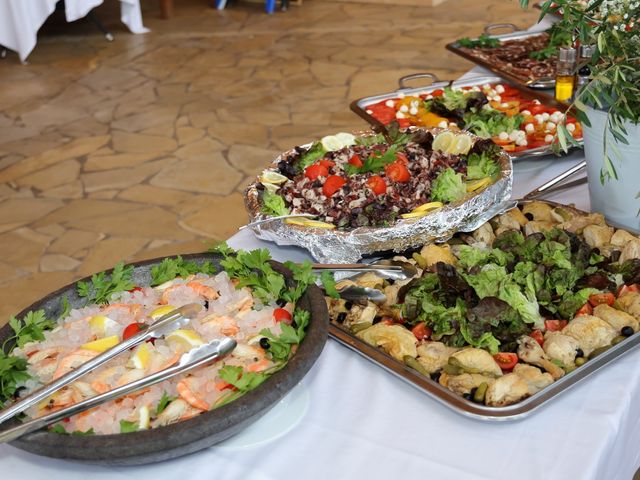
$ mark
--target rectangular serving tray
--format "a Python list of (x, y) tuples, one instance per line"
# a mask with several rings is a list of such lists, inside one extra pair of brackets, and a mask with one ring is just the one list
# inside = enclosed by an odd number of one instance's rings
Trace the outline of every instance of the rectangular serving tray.
[[(502, 407), (490, 407), (467, 400), (444, 387), (432, 379), (421, 374), (377, 348), (363, 341), (349, 331), (330, 322), (329, 335), (342, 344), (450, 409), (466, 417), (489, 422), (503, 422), (521, 420), (530, 416), (538, 409), (569, 389), (636, 347), (640, 344), (640, 331), (592, 359), (582, 366), (567, 374), (539, 392), (515, 404)], [(580, 210), (553, 202), (546, 202), (553, 206), (559, 206)], [(638, 236), (639, 232), (632, 232)]]
[[(452, 81), (441, 81), (433, 73), (419, 73), (399, 78), (399, 89), (392, 92), (360, 98), (350, 103), (351, 110), (370, 124), (371, 124), (375, 131), (385, 127), (382, 123), (367, 112), (367, 107), (378, 102), (403, 96), (418, 96), (422, 94), (427, 94), (435, 90), (449, 86), (454, 87), (470, 87), (496, 83), (506, 83), (519, 90), (526, 98), (539, 100), (544, 105), (564, 111), (566, 106), (544, 92), (530, 89), (517, 82), (512, 82), (497, 76), (482, 76)], [(551, 145), (529, 149), (519, 152), (507, 152), (513, 160), (553, 154)], [(413, 88), (406, 87), (405, 81), (419, 78), (428, 78), (434, 81), (428, 86)], [(582, 138), (577, 143), (582, 146)]]
[[(529, 89), (525, 80), (510, 73), (489, 62), (471, 55), (464, 51), (456, 41), (446, 44), (446, 49), (464, 58), (469, 61), (489, 70), (502, 77), (509, 80), (513, 83)], [(493, 35), (489, 35), (490, 38), (494, 38), (502, 42), (512, 40), (519, 40), (531, 38), (545, 32), (543, 31), (516, 31), (508, 34)], [(490, 25), (485, 28), (491, 28), (494, 25)], [(552, 96), (547, 94), (552, 100)], [(559, 104), (565, 107), (567, 105)]]

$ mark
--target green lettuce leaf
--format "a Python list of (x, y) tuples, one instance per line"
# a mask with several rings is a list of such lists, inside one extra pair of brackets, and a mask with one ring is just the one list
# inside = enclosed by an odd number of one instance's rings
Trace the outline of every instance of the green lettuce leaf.
[(286, 207), (284, 199), (280, 196), (267, 190), (263, 191), (263, 204), (262, 211), (268, 215), (277, 216), (288, 215), (290, 212), (288, 208)]
[(466, 193), (466, 187), (462, 179), (462, 175), (454, 171), (453, 169), (449, 167), (440, 173), (433, 182), (431, 195), (433, 200), (447, 203), (454, 202), (463, 197)]

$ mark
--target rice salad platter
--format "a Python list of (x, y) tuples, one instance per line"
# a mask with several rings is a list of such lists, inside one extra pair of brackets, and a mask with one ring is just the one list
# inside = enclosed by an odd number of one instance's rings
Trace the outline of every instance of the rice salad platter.
[[(237, 252), (222, 243), (211, 256), (215, 261), (191, 261), (178, 257), (155, 262), (148, 271), (152, 279), (146, 285), (134, 278), (134, 265), (119, 264), (111, 271), (94, 275), (90, 280), (77, 283), (72, 293), (74, 309), (66, 296), (61, 296), (60, 315), (55, 321), (46, 307), (12, 318), (0, 337), (3, 342), (1, 377), (0, 407), (25, 397), (144, 329), (161, 317), (181, 306), (196, 303), (203, 307), (187, 326), (142, 344), (111, 360), (23, 412), (23, 421), (40, 417), (175, 365), (185, 352), (216, 339), (231, 337), (238, 343), (235, 349), (222, 359), (75, 415), (49, 427), (49, 433), (83, 435), (94, 437), (150, 430), (191, 419), (231, 403), (257, 388), (294, 358), (310, 326), (314, 305), (308, 306), (308, 290), (314, 279), (309, 263), (297, 265), (287, 261), (288, 271), (270, 260), (268, 251)], [(296, 306), (302, 298), (307, 306), (303, 308)], [(323, 345), (312, 354), (314, 362)]]

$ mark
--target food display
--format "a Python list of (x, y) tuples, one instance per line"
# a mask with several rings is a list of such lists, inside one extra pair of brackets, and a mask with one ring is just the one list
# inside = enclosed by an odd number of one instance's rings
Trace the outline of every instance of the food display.
[(462, 38), (448, 45), (447, 48), (498, 73), (523, 83), (543, 78), (555, 78), (558, 47), (571, 44), (572, 39), (564, 30), (555, 26), (553, 26), (544, 32), (532, 33), (521, 33), (496, 36), (482, 35), (476, 39)]
[(394, 259), (413, 263), (420, 269), (417, 277), (404, 281), (390, 281), (371, 273), (339, 282), (380, 289), (387, 297), (383, 304), (349, 302), (327, 296), (333, 331), (345, 332), (384, 353), (389, 362), (402, 362), (423, 382), (436, 382), (472, 405), (487, 407), (506, 407), (523, 401), (563, 378), (589, 369), (590, 362), (621, 342), (634, 342), (640, 319), (640, 238), (626, 231), (608, 226), (601, 214), (586, 214), (567, 207), (532, 201), (496, 217), (471, 233), (458, 234), (445, 244), (430, 244)]
[(568, 130), (576, 140), (582, 139), (582, 127), (573, 116), (566, 116), (556, 107), (547, 105), (506, 82), (494, 82), (475, 85), (418, 90), (407, 93), (399, 92), (397, 96), (383, 99), (374, 103), (364, 102), (360, 107), (375, 120), (385, 125), (396, 120), (402, 127), (409, 126), (437, 127), (468, 131), (482, 138), (489, 138), (509, 153), (520, 154), (542, 148), (548, 148), (556, 139), (556, 131), (558, 124), (566, 124)]
[(387, 227), (398, 221), (419, 218), (448, 204), (459, 202), (481, 191), (496, 181), (500, 174), (500, 147), (463, 133), (443, 131), (434, 136), (430, 131), (402, 129), (396, 131), (391, 143), (379, 135), (357, 137), (346, 133), (326, 137), (307, 148), (298, 148), (278, 161), (276, 169), (266, 169), (260, 177), (262, 212), (267, 215), (312, 214), (316, 219), (288, 219), (287, 224), (330, 229), (350, 230), (360, 227)]
[(74, 415), (49, 428), (53, 433), (97, 436), (144, 431), (195, 418), (233, 402), (257, 388), (273, 374), (284, 368), (302, 344), (310, 324), (310, 312), (296, 305), (314, 279), (310, 264), (287, 264), (295, 277), (294, 283), (272, 266), (267, 250), (235, 251), (223, 244), (207, 257), (215, 260), (194, 261), (181, 258), (166, 258), (150, 267), (150, 281), (142, 283), (134, 272), (134, 266), (117, 265), (111, 273), (104, 272), (76, 285), (77, 305), (72, 307), (65, 296), (59, 306), (60, 314), (53, 318), (49, 310), (40, 309), (26, 313), (21, 319), (12, 318), (6, 328), (2, 356), (0, 405), (26, 396), (144, 329), (159, 318), (181, 306), (194, 303), (202, 305), (202, 310), (187, 326), (137, 346), (128, 353), (116, 357), (24, 412), (26, 419), (37, 418), (165, 369), (179, 361), (182, 354), (215, 339), (230, 337), (238, 342), (233, 352), (221, 360)]

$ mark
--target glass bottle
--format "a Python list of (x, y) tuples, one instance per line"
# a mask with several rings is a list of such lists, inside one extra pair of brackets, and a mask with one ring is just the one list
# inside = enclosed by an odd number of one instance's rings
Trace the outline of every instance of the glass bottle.
[(576, 65), (576, 48), (559, 48), (557, 65), (556, 70), (556, 75), (555, 98), (559, 101), (565, 102), (571, 99), (573, 95), (575, 82), (574, 73)]
[(595, 52), (595, 47), (591, 45), (581, 45), (579, 51), (579, 65), (581, 65), (577, 71), (576, 80), (576, 92), (580, 91), (591, 79), (591, 70), (589, 63), (592, 57)]

